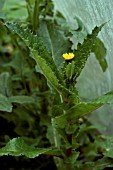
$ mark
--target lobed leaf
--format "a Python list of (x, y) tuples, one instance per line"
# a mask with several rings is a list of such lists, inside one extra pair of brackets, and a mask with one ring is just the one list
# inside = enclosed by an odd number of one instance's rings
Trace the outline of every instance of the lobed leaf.
[(24, 155), (29, 158), (34, 158), (40, 155), (41, 154), (56, 154), (58, 157), (61, 153), (61, 152), (55, 149), (49, 148), (36, 148), (32, 146), (27, 145), (23, 139), (24, 138), (17, 137), (19, 138), (14, 138), (8, 142), (6, 146), (0, 149), (0, 156), (7, 155), (15, 156), (19, 156)]
[(97, 26), (95, 27), (90, 35), (87, 35), (86, 39), (84, 40), (83, 44), (78, 44), (77, 49), (74, 53), (75, 53), (75, 59), (74, 57), (75, 65), (75, 74), (76, 72), (75, 77), (76, 79), (80, 74), (85, 65), (86, 62), (89, 56), (91, 51), (92, 51), (93, 47), (95, 44), (95, 40), (98, 34), (101, 30), (102, 28), (105, 24), (100, 25), (102, 26), (97, 27)]

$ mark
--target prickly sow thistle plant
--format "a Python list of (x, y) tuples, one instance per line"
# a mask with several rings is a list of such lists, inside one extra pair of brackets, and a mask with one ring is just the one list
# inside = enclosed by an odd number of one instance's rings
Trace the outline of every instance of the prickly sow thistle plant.
[[(85, 65), (90, 54), (93, 50), (93, 46), (95, 45), (97, 35), (101, 30), (104, 24), (100, 26), (93, 29), (92, 34), (88, 35), (84, 40), (83, 44), (78, 44), (77, 49), (71, 52), (67, 52), (57, 57), (57, 61), (58, 60), (63, 57), (62, 67), (60, 68), (56, 66), (55, 60), (50, 53), (47, 48), (45, 43), (39, 36), (35, 35), (27, 28), (25, 29), (21, 26), (17, 24), (13, 23), (5, 23), (5, 25), (12, 33), (16, 33), (24, 42), (29, 49), (30, 53), (32, 57), (35, 61), (37, 66), (40, 67), (41, 72), (45, 77), (51, 90), (51, 93), (56, 101), (56, 103), (51, 106), (51, 113), (49, 116), (51, 120), (47, 128), (47, 129), (51, 128), (51, 135), (48, 137), (51, 143), (51, 147), (45, 148), (41, 148), (29, 146), (22, 138), (15, 138), (9, 141), (6, 146), (0, 149), (0, 156), (7, 155), (17, 156), (24, 155), (29, 158), (35, 158), (41, 154), (50, 155), (54, 156), (54, 159), (58, 169), (64, 170), (79, 169), (77, 170), (86, 168), (90, 165), (91, 169), (99, 166), (99, 168), (101, 163), (103, 169), (103, 162), (105, 168), (108, 164), (113, 165), (109, 158), (113, 158), (112, 153), (105, 148), (109, 147), (107, 142), (104, 146), (100, 145), (101, 141), (91, 142), (87, 140), (89, 140), (84, 132), (88, 131), (92, 128), (85, 123), (86, 117), (83, 117), (86, 115), (97, 109), (103, 105), (107, 103), (113, 103), (113, 92), (110, 92), (98, 98), (92, 100), (88, 102), (81, 102), (80, 100), (79, 93), (76, 88), (77, 79)], [(95, 163), (93, 162), (95, 155), (99, 157)], [(102, 154), (99, 154), (98, 148), (102, 147)], [(92, 154), (91, 149), (94, 148), (94, 152)]]

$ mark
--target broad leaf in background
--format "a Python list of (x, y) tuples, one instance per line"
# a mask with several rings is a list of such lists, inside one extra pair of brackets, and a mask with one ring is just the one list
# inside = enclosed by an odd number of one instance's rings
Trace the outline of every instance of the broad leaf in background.
[(9, 99), (5, 96), (1, 94), (0, 95), (0, 111), (12, 112), (12, 105)]
[[(16, 20), (17, 20), (17, 19), (21, 21), (23, 21), (27, 18), (28, 14), (27, 13), (26, 2), (23, 0), (16, 1), (14, 0), (10, 0), (6, 1), (6, 2), (4, 6), (3, 11), (4, 12), (6, 16), (5, 17), (9, 20), (13, 20), (11, 19)], [(0, 0), (0, 1), (4, 1), (2, 0)]]
[(3, 18), (4, 16), (2, 10), (3, 7), (6, 0), (0, 0), (0, 18)]
[[(73, 44), (72, 47), (73, 51), (74, 49), (78, 49), (77, 48), (78, 43), (82, 44), (88, 33), (88, 32), (85, 26), (82, 22), (78, 17), (75, 17), (75, 21), (76, 20), (78, 24), (78, 28), (76, 29), (75, 30), (76, 27), (72, 29), (71, 27), (70, 31), (72, 35), (71, 37), (70, 35), (70, 42), (71, 40)], [(70, 19), (71, 21), (71, 18)]]
[(5, 1), (6, 0), (0, 0), (0, 13), (4, 5)]
[(107, 50), (104, 45), (102, 41), (98, 38), (96, 38), (95, 41), (95, 45), (93, 47), (92, 52), (95, 53), (96, 58), (98, 61), (103, 71), (104, 72), (105, 72), (108, 66), (107, 62), (105, 56), (106, 58), (106, 54)]
[(42, 40), (43, 41), (50, 52), (56, 65), (58, 68), (62, 66), (64, 59), (61, 57), (63, 53), (66, 53), (69, 49), (69, 48), (71, 45), (68, 40), (68, 38), (64, 35), (64, 31), (59, 26), (55, 26), (55, 24), (50, 22), (46, 23), (48, 22), (41, 22), (40, 25), (38, 32), (39, 35)]

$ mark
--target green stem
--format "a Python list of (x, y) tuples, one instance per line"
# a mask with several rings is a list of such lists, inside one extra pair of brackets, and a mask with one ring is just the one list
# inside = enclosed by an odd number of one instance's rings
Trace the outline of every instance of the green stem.
[(41, 2), (41, 0), (35, 0), (34, 10), (33, 17), (33, 32), (35, 32), (39, 25), (39, 6)]
[[(55, 147), (59, 149), (60, 149), (61, 145), (60, 137), (58, 133), (56, 128), (55, 127), (53, 122), (54, 120), (52, 117), (52, 123), (53, 131), (54, 139)], [(58, 169), (61, 170), (65, 169), (64, 162), (63, 164), (63, 159), (59, 158), (55, 158), (55, 159), (57, 163), (55, 164), (58, 164)], [(60, 94), (61, 103), (63, 103), (63, 100), (61, 95)]]
[[(54, 139), (55, 147), (60, 149), (60, 144), (61, 146), (59, 134), (57, 132), (56, 128), (54, 126), (53, 120), (52, 118), (52, 123), (53, 131)], [(63, 160), (60, 158), (55, 158), (55, 159), (58, 164), (58, 166), (59, 170), (63, 170), (64, 169), (63, 166)]]
[(29, 19), (32, 24), (32, 14), (31, 5), (29, 0), (26, 0), (27, 8)]

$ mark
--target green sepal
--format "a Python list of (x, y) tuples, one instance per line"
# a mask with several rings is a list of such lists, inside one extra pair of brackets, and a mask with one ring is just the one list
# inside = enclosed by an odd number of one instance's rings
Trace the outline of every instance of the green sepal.
[(67, 65), (66, 70), (65, 69), (67, 79), (71, 80), (75, 72), (75, 62), (73, 61), (71, 62)]

